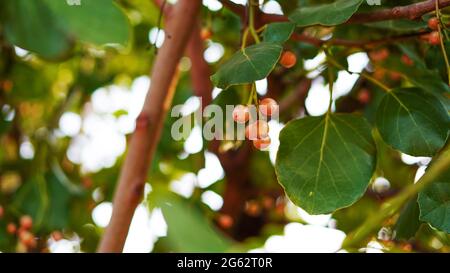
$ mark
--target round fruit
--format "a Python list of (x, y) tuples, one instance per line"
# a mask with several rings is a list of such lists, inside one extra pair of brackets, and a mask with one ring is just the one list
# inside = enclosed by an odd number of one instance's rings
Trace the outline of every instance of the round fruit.
[(278, 112), (279, 108), (278, 104), (274, 99), (268, 98), (264, 98), (266, 99), (261, 100), (259, 105), (259, 109), (262, 114), (268, 117), (269, 117)]
[(433, 30), (438, 30), (439, 23), (439, 19), (435, 17), (434, 17), (430, 19), (429, 19), (428, 23), (428, 27)]
[(33, 222), (32, 218), (28, 215), (25, 215), (20, 218), (20, 224), (21, 228), (26, 229), (24, 230), (28, 230), (31, 229)]
[(262, 139), (268, 137), (269, 130), (269, 126), (267, 122), (262, 120), (259, 120), (247, 126), (246, 131), (246, 135), (247, 139), (251, 140)]
[(233, 111), (233, 120), (238, 123), (245, 123), (249, 120), (250, 114), (248, 107), (241, 105), (239, 105), (235, 107)]
[(414, 65), (414, 62), (408, 55), (404, 54), (403, 56), (402, 54), (401, 61), (408, 66), (410, 66)]
[(264, 196), (263, 203), (262, 201), (264, 208), (268, 210), (273, 208), (275, 204), (275, 202), (273, 198), (266, 196), (265, 198)]
[(369, 103), (371, 99), (371, 95), (369, 91), (367, 89), (363, 89), (359, 92), (358, 97), (358, 101), (363, 104), (367, 104)]
[(15, 224), (13, 223), (8, 223), (7, 227), (6, 228), (7, 232), (10, 234), (14, 234), (16, 232), (17, 228)]
[(373, 51), (372, 50), (369, 54), (369, 57), (375, 62), (380, 62), (385, 60), (389, 57), (390, 53), (388, 49), (384, 48), (379, 50)]
[(432, 31), (434, 32), (430, 33), (429, 38), (429, 43), (432, 45), (439, 45), (441, 41), (440, 34), (440, 33), (436, 31)]
[(270, 145), (271, 143), (271, 139), (269, 137), (265, 137), (267, 138), (257, 139), (253, 140), (253, 144), (256, 149), (263, 150), (267, 149)]
[(293, 52), (289, 51), (284, 51), (281, 57), (280, 63), (283, 67), (288, 68), (292, 68), (297, 62), (297, 58), (295, 54)]
[(394, 71), (392, 71), (392, 73), (391, 71), (389, 75), (391, 79), (391, 80), (396, 81), (397, 81), (401, 80), (402, 76), (402, 74), (398, 72)]
[(255, 217), (259, 216), (261, 212), (261, 206), (255, 201), (250, 201), (246, 203), (246, 205), (245, 212), (250, 216)]
[(4, 213), (4, 209), (1, 205), (0, 207), (0, 219), (3, 217)]
[(28, 231), (23, 231), (19, 233), (19, 238), (22, 243), (28, 247), (35, 247), (36, 243), (36, 241), (33, 234)]
[(224, 214), (223, 214), (219, 216), (218, 221), (219, 226), (223, 228), (224, 229), (228, 229), (232, 227), (234, 222), (233, 218), (231, 216)]
[(87, 177), (85, 177), (84, 179), (83, 177), (82, 183), (85, 188), (88, 189), (92, 188), (93, 182), (91, 178)]
[(212, 37), (212, 33), (210, 29), (206, 28), (203, 28), (201, 31), (200, 35), (202, 40), (207, 40), (211, 38)]

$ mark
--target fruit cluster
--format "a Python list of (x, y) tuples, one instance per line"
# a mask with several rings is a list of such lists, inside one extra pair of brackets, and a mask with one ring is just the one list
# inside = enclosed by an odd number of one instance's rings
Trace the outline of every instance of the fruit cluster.
[[(266, 120), (258, 120), (250, 123), (246, 128), (245, 133), (246, 138), (252, 141), (256, 149), (263, 150), (268, 148), (271, 143), (271, 140), (269, 136), (269, 126)], [(269, 98), (265, 98), (259, 102), (258, 112), (268, 118), (272, 117), (274, 114), (278, 113), (279, 109), (277, 102), (273, 99)], [(250, 112), (249, 107), (243, 105), (239, 105), (234, 108), (233, 114), (233, 120), (238, 123), (243, 124), (247, 123), (250, 119)]]
[(11, 222), (7, 224), (6, 229), (7, 232), (12, 235), (16, 234), (17, 235), (19, 240), (19, 244), (18, 246), (19, 248), (28, 249), (36, 248), (37, 244), (36, 238), (35, 237), (31, 231), (32, 225), (33, 227), (33, 222), (32, 218), (28, 215), (25, 215), (20, 218), (19, 223), (20, 225), (18, 229), (16, 225), (17, 224), (15, 224)]
[[(9, 222), (6, 226), (6, 232), (13, 236), (17, 236), (18, 240), (17, 249), (18, 252), (26, 252), (33, 249), (37, 248), (37, 237), (33, 234), (32, 230), (33, 224), (33, 220), (31, 216), (27, 215), (23, 215), (19, 220), (19, 224), (17, 225), (13, 222)], [(59, 231), (53, 231), (51, 236), (54, 241), (58, 241), (63, 239), (63, 234)], [(0, 205), (0, 219), (2, 219), (4, 215), (4, 208)]]
[(429, 44), (434, 45), (439, 45), (441, 42), (441, 37), (439, 29), (440, 22), (438, 18), (436, 17), (432, 17), (434, 18), (429, 19), (428, 23), (428, 27), (432, 30), (434, 30), (426, 37), (428, 40)]

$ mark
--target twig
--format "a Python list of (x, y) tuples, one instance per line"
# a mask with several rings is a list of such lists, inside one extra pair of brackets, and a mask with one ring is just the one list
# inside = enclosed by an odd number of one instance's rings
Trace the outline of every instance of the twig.
[[(435, 6), (435, 0), (429, 0), (405, 6), (399, 6), (387, 9), (382, 9), (369, 12), (356, 13), (345, 23), (350, 24), (356, 24), (367, 23), (391, 20), (400, 19), (408, 19), (413, 20), (419, 18), (423, 15), (434, 10)], [(261, 18), (265, 23), (285, 21), (288, 21), (288, 18), (282, 15), (262, 13)], [(441, 9), (450, 5), (450, 0), (442, 0), (438, 2)], [(233, 8), (233, 12), (241, 12), (239, 8), (235, 6)], [(228, 1), (222, 1), (224, 5), (228, 7)]]

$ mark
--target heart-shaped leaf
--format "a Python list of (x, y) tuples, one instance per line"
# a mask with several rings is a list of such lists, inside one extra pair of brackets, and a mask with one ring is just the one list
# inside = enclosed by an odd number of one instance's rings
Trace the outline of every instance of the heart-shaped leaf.
[(315, 25), (320, 25), (331, 26), (343, 23), (347, 21), (355, 12), (357, 12), (360, 6), (365, 0), (339, 0), (332, 3), (313, 6), (301, 7), (294, 11), (289, 17), (290, 20), (295, 23), (300, 27)]
[(47, 4), (60, 19), (61, 23), (65, 24), (70, 33), (82, 41), (100, 45), (107, 44), (120, 44), (126, 47), (130, 34), (130, 26), (127, 18), (117, 5), (111, 0), (82, 1), (81, 5), (68, 5), (67, 1), (44, 0)]
[(264, 42), (248, 47), (234, 54), (211, 78), (211, 79), (215, 86), (225, 89), (232, 85), (252, 83), (252, 82), (263, 79), (269, 75), (277, 63), (281, 55), (282, 50), (282, 46), (276, 43), (271, 43)]
[(48, 7), (42, 0), (15, 0), (13, 1), (5, 1), (0, 11), (1, 21), (3, 22), (5, 35), (9, 42), (27, 50), (37, 53), (46, 58), (55, 59), (61, 57), (67, 53), (72, 46), (69, 36), (66, 32), (64, 27), (60, 23), (58, 18)]
[(449, 127), (449, 118), (448, 113), (440, 101), (434, 95), (430, 94), (419, 88), (401, 88), (392, 91), (385, 95), (380, 104), (377, 112), (376, 123), (378, 129), (384, 141), (388, 144), (404, 153), (415, 156), (432, 156), (440, 149), (444, 146), (448, 135)]
[(263, 37), (265, 42), (283, 43), (287, 41), (291, 36), (293, 33), (295, 29), (295, 24), (288, 22), (276, 22), (278, 23), (273, 23), (269, 24), (263, 33)]
[(424, 190), (420, 192), (418, 198), (418, 202), (420, 210), (420, 220), (428, 222), (432, 226), (440, 230), (450, 233), (450, 172), (449, 170), (443, 174), (432, 184)]
[(293, 202), (311, 214), (318, 214), (329, 213), (352, 204), (362, 196), (368, 186), (376, 165), (376, 154), (370, 126), (364, 118), (356, 115), (344, 114), (328, 114), (322, 117), (309, 117), (291, 122), (283, 129), (280, 135), (280, 145), (275, 166), (278, 180), (285, 190), (287, 194)]

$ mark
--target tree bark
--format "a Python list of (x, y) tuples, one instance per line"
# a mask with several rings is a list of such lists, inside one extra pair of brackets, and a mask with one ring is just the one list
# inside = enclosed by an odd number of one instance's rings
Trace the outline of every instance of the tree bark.
[(122, 252), (134, 212), (142, 197), (147, 173), (160, 137), (165, 117), (170, 107), (177, 82), (177, 66), (186, 48), (192, 29), (196, 22), (201, 4), (201, 0), (179, 0), (174, 8), (165, 30), (166, 34), (166, 39), (156, 58), (151, 75), (151, 85), (141, 113), (136, 121), (136, 129), (131, 139), (128, 152), (120, 175), (113, 202), (113, 211), (111, 219), (98, 248), (98, 252)]

